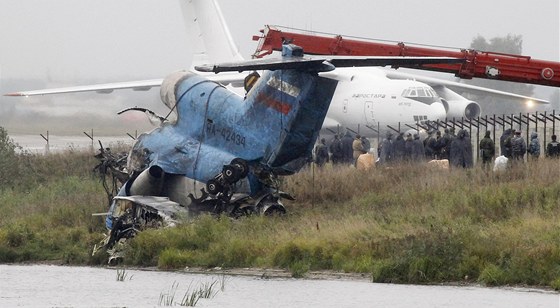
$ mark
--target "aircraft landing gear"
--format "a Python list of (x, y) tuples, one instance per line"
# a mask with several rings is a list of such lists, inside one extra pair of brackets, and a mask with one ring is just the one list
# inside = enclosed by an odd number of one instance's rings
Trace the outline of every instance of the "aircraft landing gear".
[[(285, 198), (293, 200), (293, 198), (287, 194), (277, 190), (269, 189), (263, 189), (262, 194), (258, 197), (252, 197), (245, 193), (234, 193), (232, 186), (239, 181), (247, 176), (249, 172), (249, 166), (245, 160), (238, 158), (234, 158), (228, 165), (224, 165), (222, 171), (206, 183), (205, 189), (201, 189), (202, 197), (196, 199), (191, 193), (189, 196), (192, 202), (188, 209), (195, 213), (209, 212), (218, 215), (225, 213), (231, 217), (236, 218), (257, 214), (268, 216), (272, 216), (285, 214), (286, 210), (280, 199)], [(261, 172), (257, 170), (253, 170), (261, 175), (261, 178), (266, 178), (270, 181), (270, 174)], [(262, 182), (266, 188), (266, 182)]]
[(208, 212), (218, 215), (226, 213), (230, 216), (235, 218), (248, 215), (255, 211), (248, 206), (247, 200), (250, 199), (249, 195), (244, 193), (234, 193), (231, 186), (247, 176), (249, 172), (249, 166), (245, 160), (238, 158), (234, 158), (228, 165), (224, 165), (222, 171), (206, 183), (205, 189), (201, 189), (202, 197), (196, 198), (190, 193), (188, 197), (192, 200), (189, 209), (194, 213)]
[(229, 165), (224, 165), (222, 172), (217, 175), (206, 183), (206, 189), (210, 194), (215, 195), (219, 193), (227, 193), (229, 190), (229, 186), (232, 185), (243, 178), (246, 177), (249, 171), (249, 167), (246, 161), (240, 158), (236, 158), (231, 161)]

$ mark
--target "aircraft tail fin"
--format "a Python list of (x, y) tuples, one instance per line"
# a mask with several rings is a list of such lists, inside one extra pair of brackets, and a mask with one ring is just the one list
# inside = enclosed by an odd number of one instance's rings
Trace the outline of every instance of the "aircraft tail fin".
[(214, 0), (181, 0), (180, 3), (187, 32), (193, 41), (194, 52), (192, 63), (192, 67), (202, 64), (223, 62), (242, 61), (243, 58), (233, 40), (218, 3)]

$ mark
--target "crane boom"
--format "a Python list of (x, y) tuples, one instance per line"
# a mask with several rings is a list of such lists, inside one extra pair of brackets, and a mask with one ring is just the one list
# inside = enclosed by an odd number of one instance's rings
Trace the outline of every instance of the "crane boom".
[(529, 56), (481, 51), (470, 49), (441, 49), (413, 46), (402, 43), (392, 44), (364, 39), (346, 38), (340, 35), (329, 35), (306, 32), (300, 30), (296, 32), (292, 29), (280, 31), (279, 27), (265, 26), (261, 36), (254, 36), (253, 40), (259, 40), (258, 48), (253, 56), (259, 58), (272, 53), (274, 51), (281, 51), (283, 41), (288, 40), (302, 47), (308, 54), (325, 55), (381, 56), (397, 56), (448, 57), (465, 59), (466, 61), (460, 64), (437, 64), (423, 65), (420, 69), (442, 72), (452, 73), (461, 78), (467, 79), (480, 78), (533, 84), (560, 87), (560, 63), (551, 61), (533, 59)]

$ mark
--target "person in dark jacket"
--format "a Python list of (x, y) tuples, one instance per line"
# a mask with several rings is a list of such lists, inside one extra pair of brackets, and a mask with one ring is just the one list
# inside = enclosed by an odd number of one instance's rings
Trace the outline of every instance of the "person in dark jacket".
[(362, 146), (364, 153), (369, 153), (371, 146), (370, 142), (365, 136), (361, 136), (361, 140)]
[(495, 154), (495, 145), (494, 141), (490, 138), (490, 131), (486, 131), (485, 134), (484, 138), (481, 140), (479, 145), (481, 153), (482, 159), (482, 165), (484, 169), (488, 169), (489, 168), (493, 158)]
[(511, 137), (513, 136), (512, 129), (506, 129), (500, 138), (500, 154), (508, 158), (508, 159), (512, 157), (511, 152)]
[(468, 133), (465, 129), (461, 129), (458, 133), (456, 138), (452, 142), (450, 147), (450, 151), (449, 160), (450, 166), (457, 167), (468, 168), (472, 168), (473, 164), (473, 160), (472, 149), (471, 141)]
[(551, 142), (547, 144), (546, 153), (546, 157), (551, 158), (556, 158), (556, 159), (560, 158), (560, 143), (558, 142), (557, 141), (557, 137), (556, 135), (552, 135), (552, 140)]
[(524, 156), (527, 150), (527, 148), (526, 143), (524, 139), (521, 135), (521, 131), (515, 131), (514, 135), (511, 139), (511, 153), (513, 161), (519, 162), (523, 162), (524, 160)]
[(414, 133), (413, 148), (413, 154), (412, 158), (414, 162), (420, 162), (425, 161), (425, 151), (423, 142), (420, 140), (420, 136), (417, 132), (415, 135)]
[(352, 164), (353, 162), (353, 151), (352, 146), (354, 138), (353, 139), (349, 131), (347, 131), (345, 135), (341, 138), (342, 147), (343, 151), (343, 162), (347, 164)]
[(338, 134), (335, 134), (334, 138), (329, 146), (329, 150), (331, 154), (332, 163), (335, 164), (339, 164), (343, 162), (344, 154), (343, 150), (342, 143)]
[(396, 163), (402, 162), (405, 158), (405, 152), (406, 152), (405, 148), (405, 144), (404, 133), (400, 132), (393, 143), (393, 161), (398, 162)]
[(391, 131), (386, 133), (386, 138), (384, 138), (380, 146), (379, 161), (380, 164), (385, 164), (389, 163), (393, 160), (394, 156), (394, 147), (392, 139), (392, 135)]
[(405, 149), (404, 156), (404, 160), (410, 162), (413, 160), (414, 152), (414, 144), (411, 132), (406, 135), (405, 144)]
[(441, 158), (439, 159), (449, 159), (450, 147), (452, 142), (455, 138), (454, 133), (454, 129), (452, 128), (445, 128), (444, 130), (444, 134), (440, 139), (440, 141), (437, 146), (439, 147), (440, 151)]
[(435, 159), (439, 160), (443, 159), (441, 157), (441, 137), (442, 139), (441, 133), (438, 129), (436, 132), (435, 143), (435, 147), (434, 151)]
[(538, 160), (538, 159), (540, 155), (540, 141), (539, 141), (537, 132), (532, 132), (530, 137), (531, 139), (530, 141), (527, 149), (528, 157), (529, 158), (533, 160)]
[(423, 145), (426, 159), (428, 160), (432, 160), (436, 158), (436, 152), (437, 146), (436, 141), (433, 130), (429, 130), (431, 131), (428, 131), (428, 137), (423, 141)]
[(325, 139), (321, 137), (320, 143), (316, 145), (315, 150), (315, 161), (318, 166), (321, 167), (326, 163), (329, 162), (329, 154)]

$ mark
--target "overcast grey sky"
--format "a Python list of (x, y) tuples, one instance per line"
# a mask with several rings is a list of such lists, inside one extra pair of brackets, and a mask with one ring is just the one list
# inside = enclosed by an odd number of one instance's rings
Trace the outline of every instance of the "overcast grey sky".
[[(102, 79), (128, 75), (146, 78), (160, 77), (172, 71), (190, 65), (189, 51), (178, 0), (2, 0), (0, 4), (0, 61), (3, 78), (49, 77), (79, 83), (80, 79), (98, 78)], [(257, 46), (250, 37), (266, 24), (275, 24), (333, 33), (455, 47), (468, 47), (473, 37), (479, 34), (485, 37), (504, 36), (509, 33), (523, 36), (524, 53), (539, 59), (559, 60), (559, 0), (522, 1), (496, 0), (445, 1), (439, 0), (321, 1), (298, 1), (292, 0), (276, 1), (222, 0), (218, 1), (235, 40), (244, 56), (249, 56)]]
[[(143, 79), (160, 78), (173, 71), (190, 67), (190, 49), (183, 22), (178, 0), (1, 0), (0, 5), (0, 70), (2, 81), (9, 79), (34, 79), (45, 80), (48, 87), (72, 86), (92, 82), (107, 82)], [(288, 0), (281, 1), (217, 0), (233, 36), (243, 56), (248, 57), (256, 49), (256, 43), (250, 39), (266, 24), (274, 24), (325, 32), (364, 37), (455, 47), (468, 47), (472, 39), (479, 34), (487, 38), (509, 34), (522, 35), (524, 54), (537, 59), (560, 61), (559, 30), (560, 5), (558, 0), (521, 1), (501, 0), (474, 0), (466, 1), (434, 0), (381, 0), (373, 1), (341, 0), (337, 1), (313, 0), (304, 1)], [(27, 89), (8, 89), (0, 84), (2, 92)], [(0, 98), (0, 102), (5, 103), (7, 98)]]

